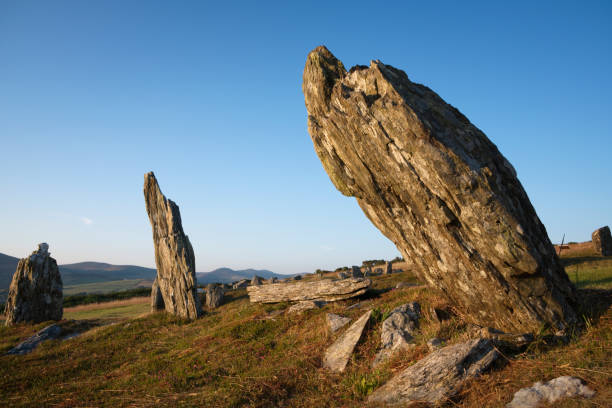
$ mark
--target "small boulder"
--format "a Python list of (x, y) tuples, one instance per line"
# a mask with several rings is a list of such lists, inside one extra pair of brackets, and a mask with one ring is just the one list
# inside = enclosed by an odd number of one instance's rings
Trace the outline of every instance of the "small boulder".
[(307, 310), (316, 309), (320, 308), (327, 303), (323, 301), (313, 301), (309, 300), (307, 301), (301, 301), (291, 306), (287, 311), (287, 313), (295, 313), (300, 314)]
[(488, 369), (499, 356), (491, 341), (487, 339), (479, 339), (444, 347), (430, 354), (394, 377), (381, 387), (374, 391), (367, 400), (371, 403), (378, 403), (385, 406), (399, 405), (405, 406), (415, 402), (426, 402), (432, 404), (438, 404), (457, 394), (461, 389), (467, 380), (476, 376)]
[(343, 327), (350, 322), (350, 318), (335, 314), (331, 313), (327, 313), (326, 319), (329, 327), (332, 333), (336, 332), (338, 330)]
[(590, 398), (595, 395), (595, 391), (591, 390), (588, 386), (584, 385), (579, 378), (567, 376), (562, 376), (549, 381), (545, 383), (539, 382), (534, 383), (533, 387), (524, 388), (516, 392), (511, 402), (506, 405), (507, 408), (534, 408), (538, 407), (540, 403), (545, 402), (551, 404), (563, 398), (580, 397)]
[(595, 250), (597, 254), (604, 256), (612, 256), (612, 238), (609, 226), (605, 226), (596, 230), (592, 234), (592, 242)]
[(206, 289), (205, 296), (205, 301), (206, 305), (209, 309), (213, 309), (219, 307), (223, 301), (224, 293), (224, 289), (221, 287), (213, 284), (209, 284)]
[(418, 328), (418, 324), (421, 312), (419, 303), (415, 302), (410, 302), (392, 310), (388, 318), (383, 321), (381, 333), (381, 349), (377, 354), (373, 362), (374, 368), (388, 359), (396, 351), (414, 346), (413, 339), (413, 335)]
[(354, 323), (326, 350), (323, 361), (323, 366), (333, 371), (340, 372), (344, 371), (352, 353), (362, 334), (364, 329), (370, 318), (372, 311), (370, 310), (364, 314)]
[(342, 271), (338, 272), (337, 275), (338, 279), (342, 280), (348, 278), (349, 276), (350, 275)]
[(361, 272), (361, 268), (358, 266), (352, 266), (350, 276), (354, 278), (359, 278), (364, 277), (363, 273)]
[(254, 275), (250, 283), (251, 286), (258, 286), (262, 284), (263, 283), (263, 279), (260, 277), (256, 275)]

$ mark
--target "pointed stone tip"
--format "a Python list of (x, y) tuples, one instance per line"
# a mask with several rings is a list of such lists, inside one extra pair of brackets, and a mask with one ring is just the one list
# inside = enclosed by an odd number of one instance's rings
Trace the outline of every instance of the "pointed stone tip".
[(325, 46), (321, 45), (312, 50), (307, 57), (303, 75), (303, 82), (302, 89), (305, 96), (305, 100), (308, 112), (312, 112), (321, 107), (327, 106), (334, 86), (338, 80), (340, 80), (346, 76), (346, 70), (343, 65)]

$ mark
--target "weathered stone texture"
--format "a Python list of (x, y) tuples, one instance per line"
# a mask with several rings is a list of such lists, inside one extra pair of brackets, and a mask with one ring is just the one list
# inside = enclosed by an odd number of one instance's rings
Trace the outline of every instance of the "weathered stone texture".
[(414, 344), (412, 341), (417, 330), (421, 312), (419, 303), (415, 302), (410, 302), (392, 310), (388, 317), (382, 322), (381, 337), (381, 346), (373, 362), (373, 366), (375, 367), (382, 363), (392, 356), (397, 351), (408, 348)]
[(371, 310), (365, 313), (346, 330), (326, 351), (323, 360), (323, 366), (333, 371), (343, 372), (344, 371), (352, 353), (362, 334), (364, 329), (370, 318), (372, 312)]
[(405, 259), (414, 263), (414, 270), (420, 279), (444, 293), (474, 323), (512, 332), (536, 331), (546, 322), (560, 330), (577, 321), (573, 307), (575, 290), (559, 261), (545, 230), (510, 164), (491, 141), (464, 116), (427, 87), (411, 82), (404, 72), (374, 60), (369, 67), (357, 66), (348, 71), (325, 47), (318, 47), (308, 55), (303, 78), (303, 88), (308, 115), (308, 126), (315, 150), (332, 182), (343, 194), (354, 197), (367, 216), (398, 248)]
[[(199, 297), (197, 295), (197, 283), (195, 271), (195, 258), (193, 249), (187, 236), (183, 231), (179, 209), (177, 205), (162, 194), (153, 172), (145, 173), (144, 184), (144, 194), (147, 212), (152, 226), (157, 272), (156, 281), (162, 296), (164, 306), (166, 311), (184, 318), (195, 319), (201, 315), (202, 311)], [(162, 302), (155, 301), (157, 306)], [(154, 292), (151, 296), (157, 296)]]
[(55, 259), (50, 256), (48, 244), (40, 243), (38, 249), (29, 256), (20, 260), (10, 286), (5, 309), (6, 319), (6, 325), (22, 322), (29, 322), (36, 323), (51, 320), (61, 320), (63, 313), (63, 285), (59, 270)]
[(371, 394), (368, 400), (386, 406), (406, 406), (414, 402), (427, 402), (433, 404), (438, 404), (457, 394), (467, 380), (486, 371), (499, 356), (490, 340), (480, 339), (448, 346), (435, 351), (394, 377)]
[(59, 339), (62, 333), (62, 329), (60, 326), (53, 324), (42, 329), (36, 333), (36, 334), (25, 340), (7, 352), (7, 354), (23, 355), (32, 352), (36, 348), (43, 342), (49, 340)]
[(207, 307), (211, 309), (216, 308), (220, 306), (223, 300), (224, 296), (224, 291), (223, 287), (212, 284), (208, 284), (206, 288), (205, 293), (205, 302)]
[(335, 314), (331, 313), (327, 313), (326, 317), (327, 323), (332, 333), (336, 332), (338, 330), (343, 327), (350, 322), (350, 318)]
[(302, 301), (315, 300), (331, 302), (350, 298), (364, 294), (371, 284), (370, 279), (356, 278), (333, 281), (328, 279), (313, 281), (283, 283), (247, 287), (247, 291), (251, 302), (258, 303), (275, 303), (287, 301)]
[(151, 291), (151, 309), (153, 312), (163, 310), (165, 310), (164, 300), (156, 277), (153, 283)]
[(536, 408), (544, 402), (550, 404), (552, 404), (562, 399), (579, 397), (590, 398), (594, 396), (595, 392), (587, 386), (583, 384), (579, 378), (567, 376), (561, 376), (544, 383), (540, 382), (534, 383), (532, 387), (524, 388), (516, 392), (511, 402), (506, 405), (507, 408)]
[(592, 242), (595, 250), (597, 254), (604, 256), (612, 256), (612, 237), (609, 226), (605, 226), (596, 230), (592, 234)]

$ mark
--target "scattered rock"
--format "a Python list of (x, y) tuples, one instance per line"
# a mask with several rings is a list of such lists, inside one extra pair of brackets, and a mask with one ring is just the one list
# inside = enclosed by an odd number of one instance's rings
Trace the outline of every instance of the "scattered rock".
[(436, 337), (433, 338), (427, 341), (427, 345), (430, 351), (434, 351), (437, 350), (441, 348), (443, 344), (442, 340)]
[(577, 321), (575, 288), (568, 278), (536, 213), (512, 166), (492, 142), (463, 115), (427, 87), (411, 82), (404, 72), (378, 61), (372, 61), (370, 67), (356, 66), (349, 71), (322, 45), (308, 54), (303, 77), (303, 88), (308, 115), (308, 128), (317, 154), (335, 187), (345, 195), (354, 197), (367, 216), (399, 249), (404, 259), (411, 259), (418, 278), (440, 291), (474, 323), (510, 332), (534, 332), (547, 323), (561, 331)]
[(162, 294), (158, 284), (157, 277), (156, 277), (153, 283), (151, 291), (151, 309), (153, 312), (163, 310), (165, 310), (165, 306)]
[(302, 276), (300, 275), (296, 275), (293, 277), (292, 278), (293, 281), (298, 281), (302, 279)]
[(359, 278), (364, 277), (363, 273), (361, 272), (361, 268), (358, 266), (352, 266), (350, 274), (351, 277), (355, 278)]
[(349, 276), (349, 274), (341, 271), (337, 273), (337, 275), (338, 279), (342, 280), (348, 278)]
[(48, 251), (49, 246), (45, 243), (40, 243), (37, 250), (29, 256), (20, 260), (11, 282), (5, 308), (6, 324), (10, 325), (20, 322), (28, 322), (37, 323), (50, 320), (61, 320), (63, 313), (63, 285), (59, 270), (55, 259), (51, 257)]
[(536, 408), (542, 401), (551, 404), (563, 398), (567, 398), (581, 396), (579, 397), (592, 398), (596, 393), (588, 387), (578, 378), (567, 376), (562, 376), (549, 381), (545, 383), (537, 382), (531, 387), (522, 389), (515, 393), (512, 401), (505, 406), (508, 408)]
[(213, 309), (219, 307), (223, 301), (224, 295), (224, 290), (221, 286), (213, 285), (208, 284), (206, 289), (205, 296), (205, 301), (206, 305), (209, 309)]
[(41, 330), (34, 335), (19, 344), (7, 352), (7, 354), (13, 354), (20, 355), (27, 354), (33, 351), (38, 345), (44, 341), (49, 340), (57, 339), (61, 336), (62, 330), (60, 326), (54, 324), (46, 327)]
[(359, 308), (363, 305), (362, 304), (361, 302), (358, 302), (354, 304), (347, 307), (346, 310), (350, 310), (355, 308)]
[(336, 332), (338, 330), (343, 327), (350, 322), (350, 318), (331, 313), (327, 313), (326, 319), (329, 327), (332, 333)]
[(388, 318), (383, 321), (381, 333), (381, 347), (373, 362), (373, 368), (382, 363), (392, 356), (392, 354), (400, 350), (415, 346), (411, 342), (413, 339), (413, 335), (418, 328), (418, 324), (420, 316), (420, 305), (416, 302), (410, 302), (392, 310)]
[(372, 311), (370, 310), (364, 314), (356, 321), (326, 350), (323, 361), (323, 366), (333, 371), (343, 372), (357, 343), (361, 337), (364, 329), (370, 318)]
[(592, 242), (595, 250), (597, 254), (604, 256), (612, 256), (612, 237), (609, 226), (605, 226), (596, 230), (592, 234)]
[(266, 284), (278, 283), (278, 279), (275, 277), (273, 277), (269, 279), (264, 282)]
[(295, 313), (300, 314), (307, 310), (316, 309), (316, 308), (320, 308), (326, 304), (326, 302), (322, 301), (312, 301), (308, 300), (310, 301), (301, 301), (291, 306), (287, 311), (287, 313)]
[(488, 369), (499, 356), (491, 341), (487, 339), (479, 339), (444, 347), (431, 353), (393, 378), (370, 395), (368, 401), (383, 404), (387, 406), (399, 405), (403, 406), (413, 402), (427, 402), (433, 404), (440, 403), (454, 396), (460, 391), (466, 380), (476, 376)]
[(498, 344), (512, 345), (518, 347), (526, 345), (530, 343), (534, 340), (534, 336), (530, 333), (518, 334), (507, 333), (491, 328), (476, 328), (465, 332), (473, 338), (484, 338), (492, 340)]
[(243, 279), (236, 282), (232, 285), (232, 287), (234, 290), (242, 288), (245, 288), (249, 286), (249, 282), (247, 279)]
[(187, 319), (195, 319), (201, 315), (202, 311), (199, 297), (197, 295), (197, 283), (195, 271), (195, 258), (193, 249), (187, 236), (183, 230), (179, 208), (173, 201), (166, 198), (162, 193), (153, 172), (148, 172), (144, 178), (144, 194), (146, 207), (152, 228), (157, 270), (156, 280), (162, 297), (165, 309), (168, 312)]
[(254, 275), (250, 283), (250, 285), (255, 286), (262, 285), (263, 281), (263, 280), (261, 277)]
[(349, 279), (334, 281), (328, 279), (305, 282), (294, 282), (283, 284), (274, 284), (258, 286), (248, 286), (247, 291), (251, 302), (268, 303), (275, 303), (289, 301), (320, 300), (330, 302), (351, 298), (365, 293), (371, 283), (370, 279), (354, 278)]

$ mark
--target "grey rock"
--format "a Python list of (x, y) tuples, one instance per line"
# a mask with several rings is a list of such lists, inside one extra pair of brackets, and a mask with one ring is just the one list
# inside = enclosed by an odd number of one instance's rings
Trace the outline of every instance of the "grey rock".
[[(190, 242), (183, 230), (179, 208), (173, 201), (166, 198), (162, 193), (153, 172), (148, 172), (144, 178), (144, 196), (147, 211), (152, 228), (157, 270), (156, 280), (167, 312), (188, 319), (195, 319), (201, 315), (202, 311), (199, 297), (197, 295), (197, 283), (195, 271), (195, 256)], [(162, 303), (157, 301), (157, 305)]]
[(364, 314), (347, 329), (326, 351), (323, 360), (323, 366), (333, 371), (342, 372), (344, 371), (352, 353), (362, 334), (364, 329), (370, 318), (372, 311), (370, 310)]
[(364, 277), (364, 275), (361, 271), (361, 268), (358, 266), (352, 266), (351, 269), (350, 276), (354, 278), (359, 278)]
[(251, 302), (258, 303), (277, 303), (287, 301), (295, 301), (318, 300), (330, 302), (351, 298), (365, 293), (371, 284), (370, 279), (356, 278), (333, 281), (328, 279), (311, 281), (272, 284), (259, 286), (248, 286), (247, 291)]
[(381, 333), (381, 347), (373, 362), (373, 366), (375, 367), (382, 363), (392, 356), (397, 351), (415, 346), (412, 342), (413, 336), (417, 330), (421, 311), (419, 303), (415, 302), (410, 302), (392, 310), (388, 318), (383, 321)]
[(294, 281), (298, 281), (302, 279), (302, 275), (295, 275), (295, 276), (291, 278)]
[(337, 275), (338, 279), (342, 280), (348, 278), (349, 276), (350, 275), (344, 272), (341, 271), (337, 273)]
[(273, 277), (269, 279), (264, 282), (265, 284), (269, 284), (278, 283), (278, 279), (275, 277)]
[(242, 288), (245, 288), (249, 286), (249, 282), (247, 279), (243, 279), (236, 282), (232, 285), (232, 287), (234, 290)]
[(595, 392), (587, 386), (583, 384), (579, 378), (567, 376), (562, 376), (549, 381), (545, 383), (539, 382), (534, 383), (533, 387), (524, 388), (516, 392), (511, 402), (506, 405), (507, 408), (535, 408), (541, 403), (545, 402), (551, 404), (563, 398), (580, 397), (590, 398), (594, 396)]
[(595, 250), (597, 254), (604, 256), (612, 256), (612, 237), (610, 229), (608, 226), (605, 226), (596, 230), (592, 234), (592, 242)]
[(213, 309), (219, 307), (223, 301), (224, 295), (224, 290), (222, 287), (215, 285), (208, 285), (206, 289), (205, 295), (205, 299), (206, 305), (209, 309)]
[(5, 308), (6, 320), (6, 326), (21, 322), (29, 322), (36, 323), (51, 320), (61, 320), (63, 313), (63, 284), (56, 260), (50, 256), (48, 244), (40, 243), (37, 250), (29, 256), (20, 260), (11, 282)]
[(7, 352), (7, 354), (11, 354), (20, 355), (27, 354), (33, 351), (38, 345), (44, 341), (49, 340), (57, 339), (61, 336), (62, 330), (60, 326), (56, 325), (51, 325), (44, 328), (38, 332), (34, 335), (22, 342)]
[(576, 323), (576, 292), (556, 254), (546, 232), (512, 166), (492, 142), (463, 115), (427, 87), (411, 82), (404, 72), (378, 61), (372, 61), (369, 67), (357, 66), (348, 71), (325, 47), (318, 47), (308, 55), (303, 76), (303, 89), (308, 116), (308, 128), (315, 150), (332, 182), (342, 194), (354, 197), (368, 218), (395, 244), (420, 280), (443, 293), (473, 323), (510, 332), (535, 332), (545, 323), (562, 331)]
[(467, 380), (476, 376), (489, 369), (491, 365), (499, 356), (491, 341), (486, 339), (479, 339), (444, 347), (431, 353), (421, 360), (406, 369), (371, 394), (367, 401), (374, 403), (379, 403), (388, 406), (403, 406), (415, 402), (425, 402), (433, 404), (438, 404), (457, 394), (461, 389)]
[(335, 314), (331, 313), (327, 313), (326, 317), (327, 323), (332, 333), (336, 332), (338, 330), (343, 327), (350, 322), (350, 318)]
[(288, 308), (287, 313), (293, 313), (300, 314), (308, 310), (316, 309), (320, 308), (327, 303), (323, 301), (313, 301), (309, 300), (307, 301), (301, 301), (295, 304)]
[(392, 263), (390, 262), (386, 262), (385, 265), (384, 274), (387, 275), (392, 274), (393, 272), (392, 267)]
[(252, 279), (251, 280), (250, 285), (256, 286), (261, 285), (263, 284), (263, 280), (261, 277), (254, 275)]
[(441, 348), (443, 344), (442, 340), (436, 337), (434, 337), (427, 341), (427, 345), (430, 351), (434, 351), (439, 349)]

